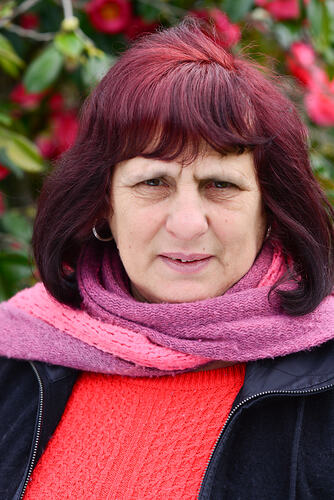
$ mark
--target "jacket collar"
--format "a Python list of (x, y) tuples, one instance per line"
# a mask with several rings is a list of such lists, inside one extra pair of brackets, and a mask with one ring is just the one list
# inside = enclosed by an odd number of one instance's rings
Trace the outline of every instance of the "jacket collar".
[(233, 406), (235, 406), (244, 400), (259, 394), (270, 392), (299, 391), (304, 392), (324, 389), (328, 386), (334, 384), (334, 339), (322, 345), (307, 351), (303, 351), (285, 356), (272, 359), (266, 359), (248, 363), (245, 376), (244, 384)]
[[(302, 351), (282, 357), (271, 359), (258, 360), (247, 364), (245, 378), (243, 386), (238, 395), (233, 406), (235, 406), (245, 399), (254, 397), (255, 395), (270, 392), (293, 391), (307, 391), (324, 389), (329, 385), (334, 385), (334, 339), (317, 347), (306, 351)], [(42, 363), (36, 363), (39, 367), (40, 374), (51, 382), (56, 382), (62, 379), (70, 378), (72, 385), (79, 372), (70, 368)]]

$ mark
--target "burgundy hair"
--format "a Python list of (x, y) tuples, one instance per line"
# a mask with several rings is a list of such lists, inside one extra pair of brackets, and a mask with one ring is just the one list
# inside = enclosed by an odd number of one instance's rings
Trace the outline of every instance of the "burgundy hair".
[(81, 301), (74, 273), (71, 277), (64, 272), (64, 262), (75, 267), (81, 246), (93, 237), (91, 229), (95, 221), (108, 214), (109, 192), (113, 166), (118, 162), (141, 155), (148, 158), (157, 158), (167, 161), (175, 159), (191, 162), (206, 143), (222, 154), (252, 151), (266, 212), (272, 227), (271, 237), (280, 241), (284, 252), (292, 257), (298, 277), (296, 290), (280, 292), (282, 308), (287, 314), (300, 315), (311, 312), (332, 289), (334, 272), (333, 257), (333, 211), (314, 177), (309, 163), (306, 128), (302, 123), (293, 104), (279, 89), (280, 79), (266, 76), (264, 71), (245, 57), (234, 55), (222, 47), (211, 32), (197, 21), (188, 18), (177, 26), (144, 37), (136, 41), (120, 58), (88, 98), (83, 108), (78, 136), (74, 145), (67, 151), (45, 183), (40, 197), (33, 238), (33, 245), (36, 262), (46, 288), (59, 301), (77, 307)]

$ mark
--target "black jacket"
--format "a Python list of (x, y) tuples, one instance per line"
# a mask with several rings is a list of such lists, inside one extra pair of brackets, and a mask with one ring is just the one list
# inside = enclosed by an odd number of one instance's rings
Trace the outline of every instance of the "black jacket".
[[(247, 364), (244, 384), (235, 401), (231, 412), (221, 434), (204, 475), (199, 498), (203, 500), (311, 500), (334, 499), (334, 341), (315, 349), (271, 360), (264, 360)], [(78, 373), (71, 369), (38, 362), (31, 363), (1, 358), (0, 366), (0, 500), (21, 499), (30, 475), (60, 419)], [(152, 500), (156, 497), (152, 491)]]

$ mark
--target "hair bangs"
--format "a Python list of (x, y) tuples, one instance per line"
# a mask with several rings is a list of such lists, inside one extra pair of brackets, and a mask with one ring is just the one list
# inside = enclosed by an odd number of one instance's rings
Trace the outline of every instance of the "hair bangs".
[(171, 68), (167, 68), (164, 74), (147, 75), (135, 84), (133, 92), (123, 95), (123, 100), (113, 121), (113, 126), (118, 132), (120, 161), (140, 156), (168, 161), (178, 160), (186, 164), (193, 161), (210, 146), (222, 155), (241, 153), (251, 150), (269, 140), (259, 134), (256, 112), (246, 88), (238, 78), (227, 69), (216, 63), (203, 63), (199, 65), (195, 62), (183, 61)]

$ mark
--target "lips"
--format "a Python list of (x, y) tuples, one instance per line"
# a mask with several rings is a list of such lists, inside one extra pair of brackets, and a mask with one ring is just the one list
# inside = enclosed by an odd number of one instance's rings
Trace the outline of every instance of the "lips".
[[(186, 274), (199, 272), (205, 268), (209, 264), (213, 257), (214, 256), (208, 256), (204, 257), (205, 254), (200, 254), (201, 258), (199, 258), (199, 254), (188, 255), (177, 253), (178, 254), (173, 253), (174, 254), (161, 254), (159, 257), (169, 268), (179, 273)], [(191, 256), (193, 260), (186, 260), (191, 258)], [(169, 256), (173, 255), (173, 257)], [(182, 256), (180, 259), (180, 255)], [(196, 258), (193, 257), (196, 256)], [(185, 260), (185, 262), (182, 261)]]
[(212, 256), (213, 255), (208, 254), (204, 254), (196, 253), (188, 254), (177, 252), (172, 252), (168, 253), (164, 253), (160, 255), (163, 257), (166, 257), (170, 259), (175, 261), (179, 261), (190, 262), (203, 260), (208, 258)]

